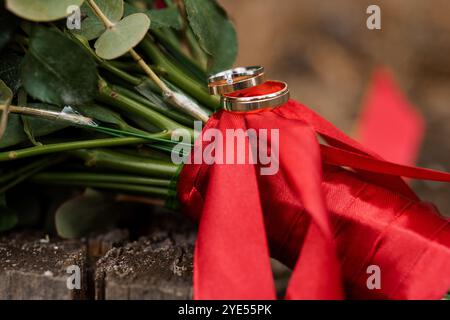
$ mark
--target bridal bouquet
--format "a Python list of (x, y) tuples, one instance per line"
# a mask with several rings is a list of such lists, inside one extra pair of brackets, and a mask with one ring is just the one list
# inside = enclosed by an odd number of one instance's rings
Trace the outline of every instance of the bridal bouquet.
[(24, 208), (33, 196), (55, 186), (81, 188), (82, 192), (58, 206), (54, 219), (57, 231), (61, 237), (79, 237), (96, 228), (114, 223), (115, 215), (104, 215), (121, 201), (136, 201), (179, 208), (200, 224), (194, 260), (194, 296), (198, 299), (272, 299), (276, 298), (269, 257), (273, 256), (294, 270), (285, 296), (290, 299), (441, 299), (450, 287), (450, 226), (433, 205), (421, 201), (401, 177), (450, 182), (450, 174), (388, 162), (356, 142), (307, 107), (289, 98), (287, 83), (264, 80), (264, 69), (257, 67), (239, 68), (221, 73), (232, 66), (237, 53), (236, 32), (223, 9), (214, 0), (32, 0), (4, 0), (0, 10), (0, 109), (0, 232), (33, 222), (28, 210), (15, 210), (17, 202)]

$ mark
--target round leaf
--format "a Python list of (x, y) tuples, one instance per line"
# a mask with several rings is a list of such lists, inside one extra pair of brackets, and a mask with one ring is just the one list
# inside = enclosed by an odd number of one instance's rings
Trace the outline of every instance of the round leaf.
[[(81, 30), (74, 30), (75, 33), (80, 34), (90, 41), (97, 38), (105, 31), (105, 27), (103, 23), (92, 10), (88, 3), (84, 3), (81, 9), (82, 14), (87, 16), (82, 22), (81, 26)], [(96, 0), (95, 2), (101, 10), (105, 15), (111, 22), (116, 23), (123, 17), (124, 11), (124, 4), (123, 0)]]
[(91, 231), (105, 228), (114, 224), (117, 218), (117, 214), (114, 210), (115, 203), (113, 199), (101, 193), (88, 189), (85, 193), (79, 196), (69, 200), (61, 205), (57, 210), (55, 217), (55, 224), (58, 235), (64, 238), (76, 238), (87, 235)]
[(18, 16), (25, 19), (38, 22), (54, 21), (68, 16), (71, 13), (66, 10), (72, 5), (81, 6), (84, 0), (6, 0), (6, 8)]
[(126, 17), (110, 29), (109, 29), (102, 34), (95, 44), (96, 52), (99, 57), (109, 60), (114, 59), (123, 55), (138, 44), (145, 36), (150, 26), (150, 20), (147, 15), (141, 13), (137, 13)]
[(44, 102), (51, 103), (58, 105), (76, 105), (85, 103), (91, 101), (94, 97), (97, 90), (97, 74), (96, 65), (89, 53), (76, 43), (57, 30), (40, 27), (34, 29), (30, 39), (30, 45), (22, 66), (21, 75), (22, 81), (28, 93), (32, 96)]

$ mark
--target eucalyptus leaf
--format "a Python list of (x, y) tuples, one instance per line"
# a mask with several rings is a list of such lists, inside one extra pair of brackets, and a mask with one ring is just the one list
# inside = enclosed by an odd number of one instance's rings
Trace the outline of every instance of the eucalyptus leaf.
[(0, 3), (0, 31), (1, 29), (0, 36), (0, 51), (11, 41), (15, 30), (19, 24), (19, 20), (3, 8), (3, 7)]
[(224, 10), (213, 0), (185, 0), (186, 12), (190, 26), (197, 38), (201, 47), (206, 53), (210, 55), (210, 59), (208, 65), (208, 71), (212, 73), (226, 69), (232, 66), (236, 58), (238, 48), (237, 35), (234, 27), (228, 18)]
[(140, 13), (136, 13), (126, 17), (110, 29), (106, 30), (95, 43), (96, 52), (99, 57), (109, 60), (114, 59), (123, 55), (136, 46), (143, 39), (150, 27), (150, 20), (147, 15)]
[[(86, 1), (81, 8), (82, 16), (86, 16), (81, 25), (81, 30), (74, 30), (75, 33), (80, 34), (85, 37), (88, 41), (98, 38), (104, 32), (106, 28), (104, 24), (93, 11)], [(100, 9), (111, 22), (116, 23), (120, 21), (123, 16), (124, 12), (124, 0), (96, 0), (95, 2)]]
[[(20, 143), (28, 141), (28, 137), (23, 128), (23, 122), (20, 116), (16, 114), (9, 114), (8, 125), (4, 135), (0, 141), (0, 149), (16, 145)], [(34, 137), (41, 137), (63, 129), (69, 126), (68, 123), (52, 121), (36, 117), (28, 116), (23, 116), (27, 121), (30, 129)], [(37, 103), (35, 104), (30, 104), (27, 106), (46, 110), (61, 111), (62, 108), (46, 104)]]
[(13, 96), (13, 94), (10, 88), (1, 80), (0, 81), (0, 105), (8, 105), (11, 103)]
[(7, 207), (5, 194), (0, 194), (0, 232), (1, 232), (7, 231), (13, 228), (18, 222), (18, 218), (15, 212), (11, 209)]
[(0, 79), (4, 81), (13, 92), (13, 93), (17, 93), (17, 92), (21, 85), (20, 74), (20, 68), (23, 58), (17, 54), (12, 52), (5, 51), (0, 54)]
[(151, 29), (168, 28), (173, 28), (178, 30), (182, 28), (182, 20), (179, 12), (176, 7), (169, 7), (164, 9), (154, 10), (149, 10), (147, 13), (151, 20)]
[(119, 114), (105, 107), (93, 104), (94, 105), (89, 105), (77, 106), (76, 110), (80, 112), (83, 115), (94, 119), (98, 121), (114, 125), (121, 129), (126, 127), (127, 124)]
[(6, 108), (2, 110), (0, 120), (0, 141), (4, 135), (5, 132), (8, 124), (9, 112), (8, 108), (11, 103), (13, 96), (13, 94), (10, 88), (1, 80), (0, 81), (0, 105), (2, 105)]
[(81, 6), (84, 0), (6, 0), (6, 8), (18, 16), (27, 20), (38, 22), (45, 22), (57, 20), (69, 16), (68, 8), (73, 5), (77, 6)]
[(224, 21), (221, 28), (222, 29), (220, 38), (216, 45), (215, 54), (214, 54), (208, 58), (208, 63), (207, 67), (209, 72), (213, 74), (225, 70), (230, 69), (234, 63), (238, 53), (237, 34), (235, 29), (233, 25), (228, 21)]
[(113, 199), (99, 192), (88, 189), (85, 193), (79, 196), (69, 200), (61, 205), (56, 211), (55, 220), (56, 229), (59, 235), (64, 238), (77, 238), (86, 235), (92, 231), (105, 228), (114, 224), (117, 216), (114, 212), (113, 208), (115, 204)]
[(127, 2), (125, 2), (124, 5), (124, 15), (125, 17), (131, 15), (131, 14), (140, 13), (144, 12), (144, 10), (136, 7), (132, 5)]
[(29, 50), (26, 55), (22, 66), (21, 77), (25, 88), (30, 95), (44, 102), (60, 105), (76, 105), (85, 103), (91, 101), (95, 97), (97, 90), (97, 73), (96, 64), (90, 54), (73, 40), (68, 38), (58, 30), (41, 27), (38, 27), (33, 30), (30, 40)]

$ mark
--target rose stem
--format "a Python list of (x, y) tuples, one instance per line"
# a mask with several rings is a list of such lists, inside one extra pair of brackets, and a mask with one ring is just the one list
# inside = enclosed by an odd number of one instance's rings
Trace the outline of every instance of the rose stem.
[(38, 161), (32, 163), (20, 169), (15, 172), (13, 172), (10, 179), (13, 178), (13, 180), (8, 182), (6, 185), (0, 187), (0, 194), (5, 192), (31, 176), (43, 170), (48, 167), (53, 165), (63, 160), (63, 157), (46, 157)]
[(159, 160), (125, 154), (110, 150), (104, 149), (99, 149), (91, 150), (81, 149), (71, 151), (69, 154), (85, 161), (85, 165), (89, 167), (105, 168), (115, 170), (147, 176), (165, 178), (171, 179), (176, 173), (179, 166), (171, 162), (167, 162)]
[[(16, 160), (35, 156), (68, 151), (79, 149), (83, 149), (103, 147), (122, 146), (127, 145), (148, 143), (148, 139), (127, 137), (123, 138), (113, 138), (95, 139), (78, 141), (57, 143), (48, 145), (37, 146), (11, 151), (0, 152), (0, 162)], [(154, 134), (155, 137), (170, 137), (170, 132), (163, 132), (161, 133)]]
[(51, 182), (58, 181), (69, 181), (81, 183), (82, 182), (95, 182), (106, 183), (127, 184), (149, 186), (166, 188), (170, 188), (171, 180), (150, 178), (138, 176), (119, 174), (93, 173), (83, 172), (43, 172), (36, 174), (33, 178), (34, 181), (40, 180), (41, 181)]

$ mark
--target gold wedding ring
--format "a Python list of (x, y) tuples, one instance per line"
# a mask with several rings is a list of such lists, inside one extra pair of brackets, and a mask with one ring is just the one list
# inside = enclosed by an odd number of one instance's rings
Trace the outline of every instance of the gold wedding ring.
[(265, 80), (264, 67), (258, 66), (253, 66), (249, 67), (241, 67), (224, 71), (211, 76), (208, 79), (208, 86), (210, 94), (215, 95), (221, 95), (255, 86), (264, 83)]
[[(220, 95), (221, 99), (221, 104), (224, 109), (231, 111), (247, 111), (265, 108), (274, 108), (285, 104), (289, 99), (289, 91), (287, 83), (279, 81), (266, 81), (264, 67), (260, 66), (252, 66), (248, 67), (240, 67), (224, 71), (213, 75), (208, 78), (208, 86), (210, 94), (215, 95)], [(265, 94), (256, 90), (254, 95), (249, 96), (249, 92), (245, 92), (245, 89), (267, 85), (269, 88), (271, 84), (279, 87), (279, 90)]]
[(282, 84), (282, 89), (274, 93), (267, 94), (254, 96), (250, 97), (235, 97), (231, 95), (226, 95), (221, 97), (221, 101), (222, 105), (226, 110), (233, 111), (247, 111), (259, 109), (264, 108), (274, 108), (282, 105), (288, 102), (289, 98), (289, 90), (286, 82), (279, 82), (278, 83)]

